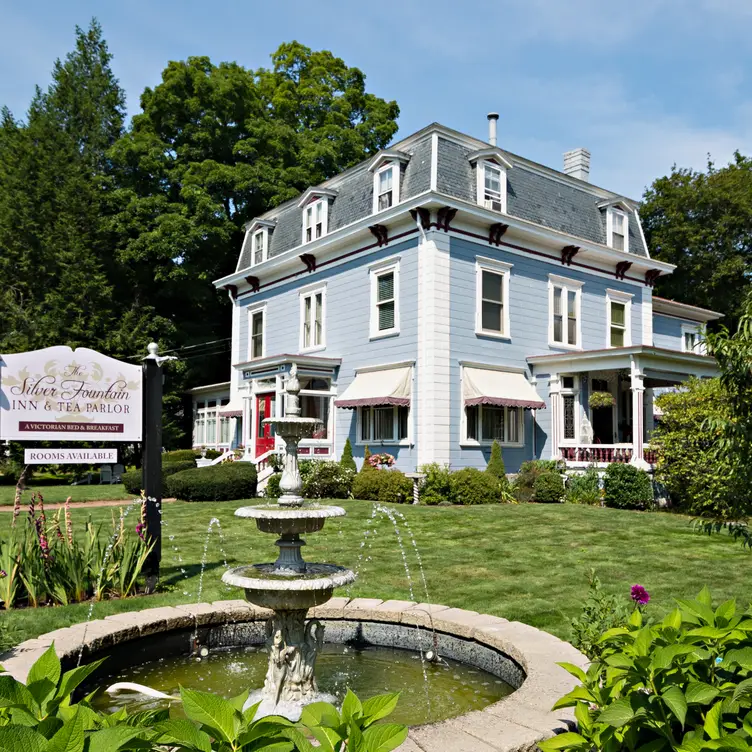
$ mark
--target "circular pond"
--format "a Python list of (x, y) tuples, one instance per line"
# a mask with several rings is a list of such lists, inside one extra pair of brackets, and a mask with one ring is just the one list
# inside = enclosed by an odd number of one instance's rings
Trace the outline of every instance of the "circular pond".
[[(325, 645), (317, 660), (316, 673), (320, 691), (335, 695), (341, 701), (349, 686), (362, 700), (379, 693), (400, 691), (400, 701), (390, 721), (414, 726), (445, 719), (485, 707), (515, 690), (495, 675), (450, 659), (437, 664), (421, 662), (419, 654), (411, 651), (385, 647), (332, 644)], [(216, 650), (200, 660), (183, 656), (169, 657), (126, 668), (97, 682), (101, 687), (117, 682), (136, 682), (171, 695), (177, 695), (180, 686), (216, 693), (229, 698), (263, 686), (268, 657), (265, 649), (258, 646)], [(99, 709), (114, 709), (126, 705), (133, 710), (159, 707), (164, 701), (126, 692), (113, 697), (101, 691), (93, 701)]]

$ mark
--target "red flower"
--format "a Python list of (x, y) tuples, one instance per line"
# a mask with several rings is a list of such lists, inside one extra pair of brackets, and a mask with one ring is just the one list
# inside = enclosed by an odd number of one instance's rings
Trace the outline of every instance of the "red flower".
[(647, 590), (641, 585), (636, 584), (632, 586), (631, 591), (631, 597), (634, 602), (638, 605), (646, 605), (650, 600), (650, 596)]

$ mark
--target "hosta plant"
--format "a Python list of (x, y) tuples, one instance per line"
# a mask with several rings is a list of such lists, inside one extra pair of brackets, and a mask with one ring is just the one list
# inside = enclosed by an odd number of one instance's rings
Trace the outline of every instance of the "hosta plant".
[(579, 731), (565, 733), (539, 744), (543, 752), (556, 750), (617, 752), (624, 750), (639, 752), (659, 752), (666, 750), (693, 752), (744, 750), (752, 752), (752, 611), (738, 613), (733, 599), (713, 608), (709, 591), (704, 589), (694, 601), (678, 601), (678, 607), (657, 624), (645, 625), (640, 609), (633, 612), (627, 625), (606, 631), (600, 639), (601, 655), (585, 672), (571, 664), (560, 664), (580, 680), (581, 684), (558, 701), (555, 708), (574, 707)]

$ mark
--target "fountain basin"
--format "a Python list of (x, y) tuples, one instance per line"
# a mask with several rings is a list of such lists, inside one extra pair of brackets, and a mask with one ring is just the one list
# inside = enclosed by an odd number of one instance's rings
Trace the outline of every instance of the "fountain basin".
[(316, 532), (322, 529), (327, 519), (345, 516), (346, 512), (343, 508), (335, 506), (304, 505), (299, 507), (281, 507), (275, 504), (241, 507), (234, 512), (237, 517), (255, 519), (258, 529), (263, 532), (279, 534), (306, 533)]
[(257, 606), (278, 610), (303, 610), (324, 604), (331, 598), (334, 588), (352, 583), (356, 577), (354, 572), (339, 565), (306, 563), (306, 571), (302, 573), (282, 573), (274, 563), (240, 566), (225, 572), (222, 579), (227, 584), (243, 588), (247, 600)]

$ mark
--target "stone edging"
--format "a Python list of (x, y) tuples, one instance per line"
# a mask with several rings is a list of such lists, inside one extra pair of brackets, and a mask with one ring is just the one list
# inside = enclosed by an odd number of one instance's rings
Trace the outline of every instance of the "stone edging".
[[(334, 597), (324, 605), (311, 609), (310, 616), (330, 620), (346, 619), (358, 621), (394, 623), (431, 628), (431, 618), (436, 631), (472, 640), (500, 651), (519, 663), (527, 676), (522, 686), (509, 696), (483, 709), (437, 723), (411, 728), (408, 740), (399, 749), (403, 752), (527, 752), (537, 749), (537, 742), (564, 730), (574, 722), (570, 710), (550, 711), (556, 700), (575, 686), (577, 681), (556, 663), (566, 661), (586, 669), (588, 660), (571, 645), (550, 634), (519, 622), (440, 605), (398, 600)], [(105, 618), (56, 630), (20, 644), (0, 659), (6, 671), (23, 682), (32, 664), (53, 642), (61, 659), (76, 659), (83, 646), (87, 656), (131, 640), (173, 630), (228, 623), (241, 623), (267, 619), (272, 613), (237, 599), (113, 614)]]

